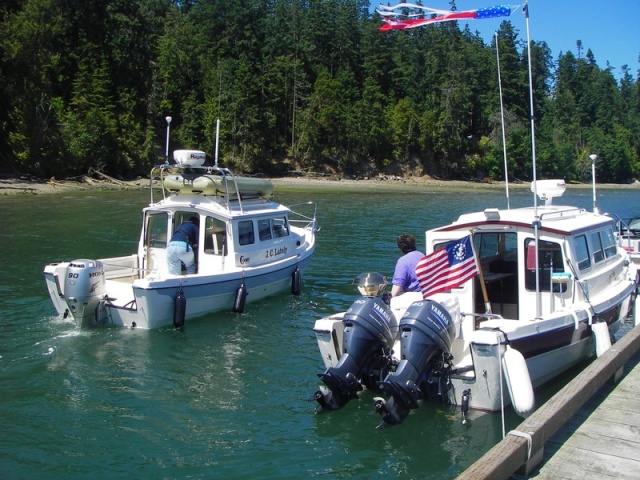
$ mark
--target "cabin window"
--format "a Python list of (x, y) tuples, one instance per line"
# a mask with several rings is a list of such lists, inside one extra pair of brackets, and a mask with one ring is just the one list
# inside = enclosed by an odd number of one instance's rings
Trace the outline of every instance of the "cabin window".
[(576, 237), (574, 241), (574, 248), (575, 252), (576, 260), (578, 264), (578, 269), (582, 271), (583, 270), (590, 268), (591, 264), (588, 245), (587, 244), (587, 240), (585, 235), (581, 235)]
[(289, 236), (290, 232), (289, 230), (289, 226), (287, 222), (287, 218), (284, 216), (272, 219), (273, 225), (273, 230), (275, 237), (284, 237)]
[(226, 255), (228, 254), (226, 222), (214, 217), (207, 216), (205, 222), (204, 245), (204, 250), (205, 254), (222, 255)]
[(601, 232), (602, 234), (602, 242), (604, 247), (605, 257), (609, 258), (617, 254), (617, 247), (614, 235), (613, 230), (609, 228)]
[[(560, 273), (564, 272), (564, 261), (560, 244), (552, 242), (540, 240), (538, 251), (538, 274), (540, 291), (549, 291), (552, 284), (551, 278), (553, 273)], [(535, 239), (529, 238), (525, 240), (526, 263), (525, 276), (525, 286), (527, 290), (536, 291)], [(553, 286), (554, 291), (559, 292), (561, 287), (564, 292), (567, 285), (555, 284)]]
[(593, 253), (593, 259), (596, 264), (604, 260), (604, 253), (602, 243), (599, 232), (593, 232), (590, 234), (591, 246)]
[(263, 241), (272, 239), (271, 224), (270, 219), (259, 219), (258, 222), (258, 228), (260, 241)]
[(146, 244), (147, 248), (166, 248), (167, 241), (168, 216), (167, 212), (162, 212), (158, 213), (152, 213), (147, 215), (146, 230)]
[(238, 222), (238, 237), (239, 245), (246, 245), (253, 244), (255, 239), (253, 221), (248, 220)]
[(481, 261), (488, 258), (514, 262), (516, 261), (517, 247), (517, 238), (515, 233), (509, 232), (483, 232), (474, 234), (474, 246), (478, 256)]

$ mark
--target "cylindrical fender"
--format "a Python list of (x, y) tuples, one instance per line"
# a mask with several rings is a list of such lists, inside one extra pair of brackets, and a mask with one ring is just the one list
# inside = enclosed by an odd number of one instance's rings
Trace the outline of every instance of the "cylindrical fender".
[(292, 279), (291, 288), (291, 293), (294, 295), (299, 295), (301, 291), (301, 272), (300, 270), (297, 266), (296, 268), (292, 274), (291, 279)]
[(186, 306), (187, 302), (186, 298), (183, 293), (182, 289), (180, 289), (176, 297), (174, 305), (174, 312), (173, 321), (174, 327), (179, 328), (183, 327), (185, 322)]
[(521, 353), (507, 345), (506, 350), (503, 356), (502, 364), (508, 389), (513, 407), (517, 414), (526, 419), (535, 409), (535, 399), (532, 385), (525, 359)]
[(244, 283), (242, 283), (238, 289), (237, 289), (233, 307), (233, 312), (240, 313), (244, 312), (245, 305), (246, 299), (248, 293)]
[(598, 358), (606, 351), (611, 347), (611, 339), (607, 323), (604, 322), (593, 323), (591, 327), (596, 346), (596, 352)]

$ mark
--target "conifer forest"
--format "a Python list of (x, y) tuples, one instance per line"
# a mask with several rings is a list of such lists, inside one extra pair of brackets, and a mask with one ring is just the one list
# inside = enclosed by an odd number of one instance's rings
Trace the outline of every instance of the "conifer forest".
[[(170, 115), (170, 148), (200, 149), (213, 157), (217, 118), (220, 122), (220, 164), (241, 173), (284, 175), (293, 169), (347, 176), (367, 176), (382, 172), (432, 176), (444, 179), (504, 179), (502, 116), (504, 120), (509, 179), (532, 180), (532, 151), (527, 38), (523, 16), (518, 11), (505, 20), (495, 19), (496, 35), (489, 44), (471, 27), (450, 21), (409, 30), (380, 32), (381, 20), (364, 0), (3, 0), (0, 6), (0, 173), (66, 178), (96, 170), (118, 177), (146, 176), (153, 165), (164, 162), (167, 120)], [(537, 178), (591, 181), (591, 154), (597, 154), (598, 182), (623, 183), (640, 177), (640, 73), (627, 66), (600, 65), (597, 53), (577, 40), (563, 52), (551, 52), (545, 41), (531, 41), (531, 57), (535, 123)], [(501, 115), (496, 49), (498, 41), (504, 115)], [(530, 24), (544, 19), (531, 9)]]

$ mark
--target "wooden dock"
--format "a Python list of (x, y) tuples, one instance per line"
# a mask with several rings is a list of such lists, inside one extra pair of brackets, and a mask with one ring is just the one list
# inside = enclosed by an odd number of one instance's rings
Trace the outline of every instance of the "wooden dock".
[[(599, 358), (595, 360), (547, 402), (458, 477), (458, 480), (532, 478), (536, 480), (561, 479), (640, 479), (640, 324), (625, 335)], [(615, 384), (610, 380), (615, 377), (621, 382)]]
[(542, 465), (528, 477), (540, 480), (578, 479), (585, 480), (618, 479), (640, 479), (640, 351), (636, 353), (625, 365), (623, 379), (616, 385), (607, 384), (579, 410), (545, 445)]

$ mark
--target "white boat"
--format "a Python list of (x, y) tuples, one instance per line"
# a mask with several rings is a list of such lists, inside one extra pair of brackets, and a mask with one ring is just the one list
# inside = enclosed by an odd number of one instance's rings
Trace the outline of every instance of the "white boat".
[(634, 217), (623, 220), (615, 215), (611, 215), (616, 221), (616, 235), (620, 246), (628, 251), (633, 262), (640, 267), (640, 217)]
[[(162, 185), (162, 198), (154, 202), (152, 187), (150, 205), (143, 209), (143, 220), (137, 252), (116, 258), (83, 259), (48, 264), (43, 271), (52, 303), (59, 314), (72, 317), (80, 328), (103, 324), (150, 329), (174, 325), (180, 327), (187, 320), (209, 313), (225, 310), (241, 312), (246, 302), (253, 302), (288, 289), (294, 294), (300, 293), (301, 272), (309, 262), (315, 249), (316, 231), (316, 205), (312, 202), (289, 208), (269, 200), (273, 190), (270, 180), (238, 177), (231, 170), (214, 166), (203, 166), (206, 156), (203, 152), (195, 150), (177, 150), (174, 155), (177, 164), (156, 166), (151, 173), (151, 180), (158, 178)], [(167, 243), (181, 224), (194, 216), (199, 219), (199, 238), (194, 250), (196, 257), (196, 274), (169, 274), (166, 256)]]
[(389, 299), (387, 295), (379, 296), (387, 280), (378, 274), (362, 274), (355, 280), (363, 295), (345, 311), (317, 320), (314, 329), (325, 371), (319, 375), (323, 382), (314, 397), (324, 410), (339, 409), (365, 389), (379, 392), (373, 403), (382, 420), (381, 425), (399, 423), (424, 400), (461, 406), (465, 416), (468, 408), (495, 412), (510, 404), (525, 418), (535, 409), (534, 389), (610, 345), (611, 336), (631, 312), (638, 293), (638, 266), (631, 261), (628, 251), (618, 245), (614, 233), (615, 221), (608, 216), (569, 206), (551, 205), (551, 199), (564, 191), (564, 181), (538, 181), (531, 189), (547, 201), (547, 205), (505, 210), (491, 209), (462, 215), (451, 224), (425, 231), (426, 256), (471, 234), (477, 275), (459, 286), (424, 298), (420, 292), (411, 292)]

